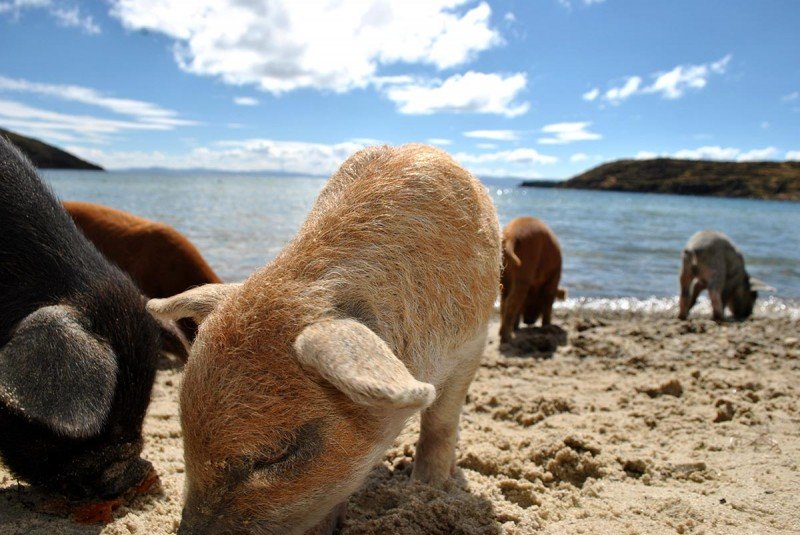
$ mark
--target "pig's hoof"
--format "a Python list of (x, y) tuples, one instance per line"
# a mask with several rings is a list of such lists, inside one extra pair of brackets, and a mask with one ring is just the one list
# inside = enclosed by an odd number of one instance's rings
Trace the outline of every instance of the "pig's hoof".
[(415, 464), (415, 465), (412, 471), (411, 480), (416, 481), (433, 486), (440, 486), (450, 479), (452, 472), (450, 465), (443, 469), (437, 469), (437, 467), (420, 465)]

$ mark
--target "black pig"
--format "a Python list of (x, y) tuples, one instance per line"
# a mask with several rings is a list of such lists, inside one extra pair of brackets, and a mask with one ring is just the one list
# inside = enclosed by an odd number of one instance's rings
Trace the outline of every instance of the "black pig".
[(102, 256), (81, 233), (50, 190), (43, 184), (30, 162), (6, 140), (0, 137), (0, 458), (16, 476), (32, 484), (76, 499), (116, 497), (144, 479), (153, 467), (139, 456), (142, 449), (142, 423), (151, 395), (159, 349), (159, 327), (145, 310), (142, 296), (129, 278)]

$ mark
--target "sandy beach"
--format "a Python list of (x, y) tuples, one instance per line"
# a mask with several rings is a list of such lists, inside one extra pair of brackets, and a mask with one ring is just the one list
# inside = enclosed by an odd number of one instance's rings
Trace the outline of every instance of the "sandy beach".
[[(459, 475), (442, 490), (408, 482), (419, 423), (412, 420), (360, 491), (350, 499), (345, 534), (481, 534), (572, 533), (605, 534), (663, 533), (798, 533), (800, 524), (800, 320), (787, 317), (757, 317), (746, 322), (717, 325), (698, 312), (688, 323), (653, 314), (558, 310), (555, 321), (561, 328), (523, 329), (512, 348), (498, 348), (497, 321), (492, 324), (490, 342), (464, 408), (458, 457)], [(181, 376), (181, 366), (163, 359), (146, 422), (146, 458), (152, 461), (161, 477), (162, 495), (140, 497), (116, 511), (113, 523), (103, 526), (85, 526), (37, 511), (43, 499), (0, 467), (0, 534), (141, 534), (174, 533), (178, 527), (183, 481), (183, 468), (177, 397)]]

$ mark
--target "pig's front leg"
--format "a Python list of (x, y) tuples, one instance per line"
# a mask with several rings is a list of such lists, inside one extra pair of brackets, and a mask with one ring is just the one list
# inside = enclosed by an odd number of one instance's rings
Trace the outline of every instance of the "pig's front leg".
[(455, 473), (455, 449), (458, 437), (458, 428), (461, 411), (467, 391), (477, 369), (485, 344), (485, 334), (478, 339), (460, 351), (457, 368), (454, 374), (443, 387), (435, 402), (422, 413), (420, 436), (417, 447), (412, 477), (415, 480), (431, 484), (441, 484)]

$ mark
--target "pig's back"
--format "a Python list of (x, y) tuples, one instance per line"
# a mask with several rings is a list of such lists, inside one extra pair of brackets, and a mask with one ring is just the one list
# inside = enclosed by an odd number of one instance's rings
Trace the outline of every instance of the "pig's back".
[(372, 148), (359, 152), (345, 162), (323, 189), (297, 239), (289, 249), (295, 259), (299, 256), (309, 261), (301, 268), (307, 277), (323, 281), (333, 289), (337, 306), (361, 319), (387, 340), (398, 353), (420, 349), (429, 344), (459, 345), (474, 336), (486, 323), (496, 297), (500, 271), (500, 236), (495, 209), (483, 186), (444, 152), (422, 145), (408, 145), (396, 148)]
[(0, 332), (0, 344), (6, 342), (10, 331), (21, 319), (38, 307), (63, 301), (86, 283), (87, 272), (96, 274), (104, 269), (105, 263), (99, 254), (90, 246), (48, 188), (39, 178), (32, 164), (9, 142), (0, 137), (0, 230)]

